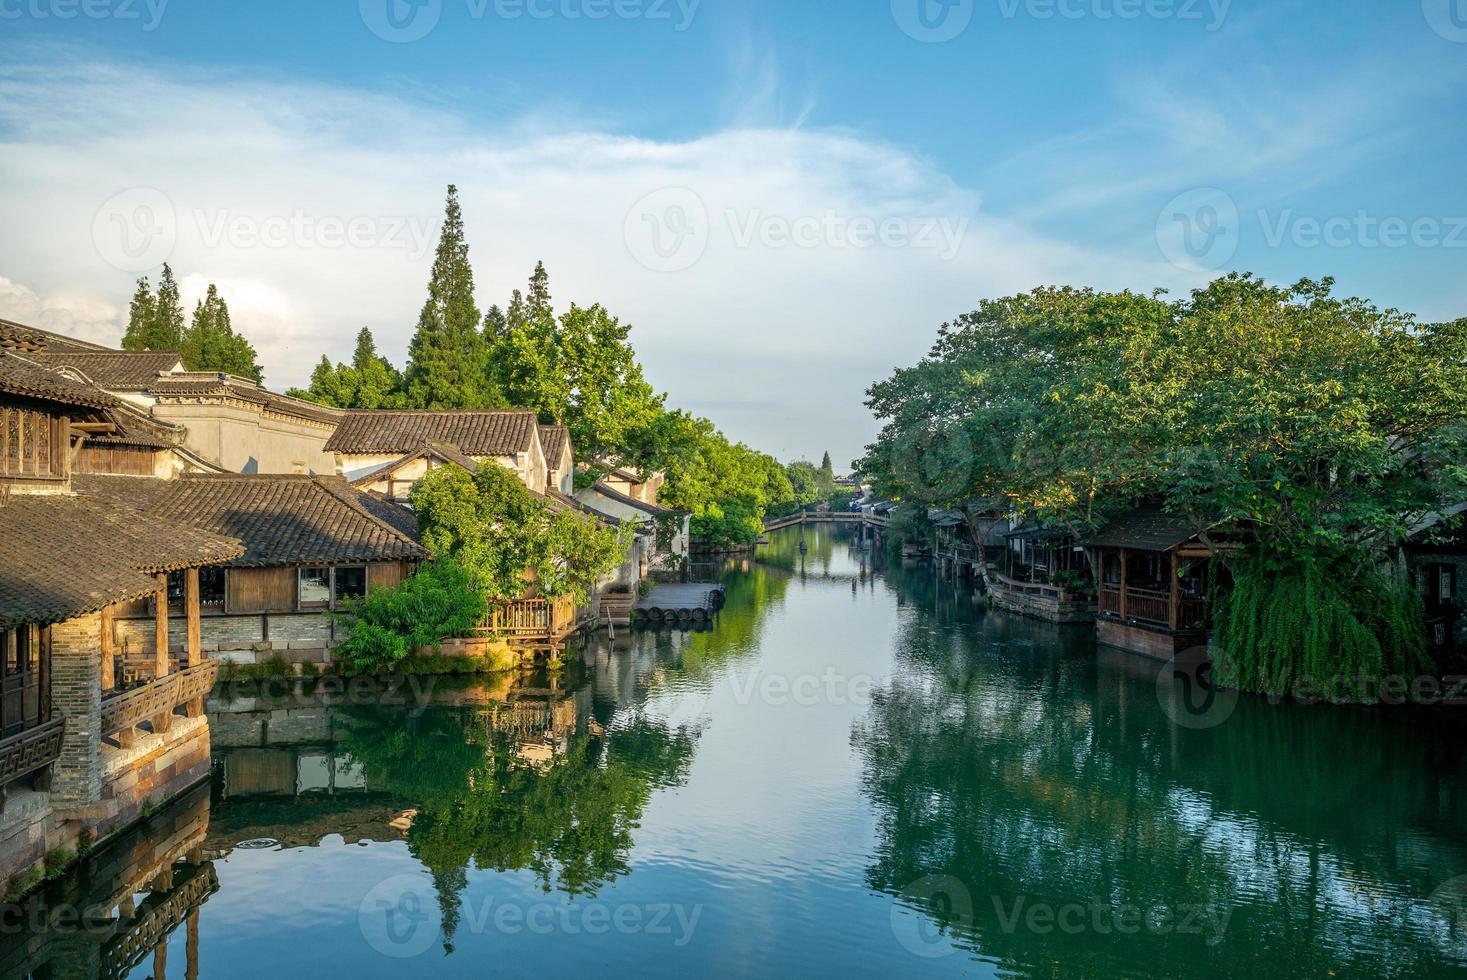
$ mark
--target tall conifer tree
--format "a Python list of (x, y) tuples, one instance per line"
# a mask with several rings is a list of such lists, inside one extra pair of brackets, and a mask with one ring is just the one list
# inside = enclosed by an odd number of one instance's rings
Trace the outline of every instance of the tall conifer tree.
[(408, 406), (429, 409), (473, 409), (493, 407), (496, 401), (486, 375), (485, 341), (480, 329), (481, 316), (474, 300), (474, 287), (457, 188), (449, 184), (442, 230), (428, 286), (428, 298), (422, 309), (410, 346), (406, 382), (406, 398)]

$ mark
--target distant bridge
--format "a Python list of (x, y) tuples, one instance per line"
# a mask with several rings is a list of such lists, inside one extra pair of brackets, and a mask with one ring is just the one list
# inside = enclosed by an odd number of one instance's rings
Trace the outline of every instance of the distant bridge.
[(889, 526), (889, 518), (858, 512), (817, 512), (801, 511), (784, 517), (766, 518), (764, 522), (764, 530), (768, 532), (808, 524), (847, 524), (864, 525), (884, 529)]

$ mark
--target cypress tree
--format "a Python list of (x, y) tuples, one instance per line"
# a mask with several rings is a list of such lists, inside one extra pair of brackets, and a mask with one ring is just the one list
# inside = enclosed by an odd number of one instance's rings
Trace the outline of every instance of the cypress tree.
[(217, 371), (249, 379), (258, 384), (263, 383), (263, 373), (257, 362), (256, 352), (244, 337), (233, 332), (227, 305), (212, 282), (208, 287), (205, 300), (197, 303), (190, 328), (183, 335), (180, 350), (185, 367), (194, 371)]
[(146, 350), (157, 311), (157, 303), (152, 293), (148, 279), (144, 276), (137, 279), (137, 289), (130, 304), (128, 325), (121, 343), (123, 349), (131, 351)]
[(472, 409), (490, 407), (494, 400), (485, 374), (486, 362), (484, 337), (480, 330), (481, 317), (474, 300), (474, 286), (456, 185), (449, 185), (442, 231), (428, 286), (428, 298), (424, 305), (409, 350), (406, 399), (409, 407), (433, 409)]
[(147, 334), (144, 349), (159, 351), (180, 351), (184, 330), (185, 316), (178, 285), (170, 266), (164, 262), (158, 287), (152, 325)]
[(363, 409), (391, 408), (398, 397), (398, 390), (401, 386), (401, 377), (398, 371), (383, 357), (378, 353), (372, 333), (368, 327), (363, 327), (358, 334), (351, 368), (355, 389), (348, 407)]

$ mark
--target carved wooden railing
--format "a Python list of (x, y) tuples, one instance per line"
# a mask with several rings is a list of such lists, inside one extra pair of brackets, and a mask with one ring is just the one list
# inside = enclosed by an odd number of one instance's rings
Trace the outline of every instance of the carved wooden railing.
[(0, 807), (4, 804), (4, 786), (13, 780), (39, 772), (59, 759), (65, 730), (65, 718), (58, 718), (0, 741)]
[(218, 673), (218, 662), (211, 660), (206, 661), (104, 700), (101, 709), (101, 736), (107, 736), (128, 731), (141, 722), (170, 716), (174, 708), (205, 697), (213, 689)]
[(126, 977), (150, 955), (160, 944), (220, 887), (212, 862), (194, 868), (183, 882), (175, 884), (173, 890), (153, 905), (154, 895), (148, 898), (132, 920), (123, 920), (118, 923), (119, 934), (103, 948), (100, 976), (109, 979)]

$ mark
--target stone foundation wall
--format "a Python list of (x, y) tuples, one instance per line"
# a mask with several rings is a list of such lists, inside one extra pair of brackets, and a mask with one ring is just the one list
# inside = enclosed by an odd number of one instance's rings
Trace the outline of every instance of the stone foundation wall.
[(153, 809), (207, 777), (210, 769), (210, 732), (208, 720), (203, 716), (192, 718), (176, 716), (168, 732), (161, 734), (139, 733), (133, 746), (124, 749), (107, 746), (104, 750), (101, 801), (87, 813), (90, 823), (98, 828), (99, 837), (119, 830), (143, 816), (145, 809)]
[[(329, 661), (329, 650), (335, 641), (334, 623), (322, 612), (292, 613), (207, 615), (200, 618), (201, 642), (204, 655), (222, 662), (241, 664), (258, 664), (279, 657), (290, 663), (323, 663)], [(114, 625), (117, 647), (134, 655), (152, 653), (156, 646), (154, 619), (118, 619)], [(186, 622), (180, 617), (169, 621), (170, 650), (181, 656), (186, 650)]]

